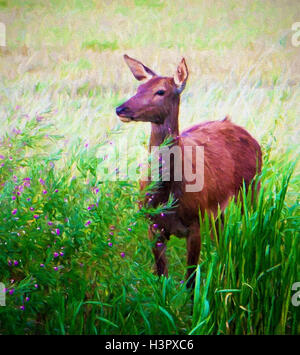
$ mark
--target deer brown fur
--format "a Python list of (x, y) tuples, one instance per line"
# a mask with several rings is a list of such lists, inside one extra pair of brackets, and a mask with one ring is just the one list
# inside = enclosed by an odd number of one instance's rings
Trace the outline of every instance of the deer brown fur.
[[(247, 188), (261, 168), (262, 160), (260, 147), (256, 140), (243, 128), (235, 124), (227, 117), (219, 121), (213, 121), (197, 124), (179, 134), (178, 118), (180, 99), (180, 95), (184, 88), (188, 77), (188, 70), (184, 59), (180, 62), (174, 77), (161, 77), (138, 61), (125, 55), (125, 60), (136, 79), (145, 81), (138, 89), (135, 95), (115, 110), (123, 122), (138, 121), (151, 122), (151, 133), (149, 145), (149, 152), (155, 146), (160, 146), (166, 138), (171, 137), (171, 147), (179, 146), (183, 155), (186, 146), (194, 147), (199, 146), (204, 147), (204, 184), (201, 191), (193, 192), (187, 192), (186, 186), (188, 182), (183, 177), (182, 181), (175, 181), (172, 171), (174, 164), (171, 157), (170, 176), (170, 181), (163, 181), (145, 202), (154, 206), (167, 203), (171, 193), (178, 202), (175, 208), (165, 213), (151, 218), (151, 224), (149, 228), (149, 236), (154, 242), (153, 251), (156, 264), (156, 270), (159, 275), (168, 275), (167, 264), (165, 255), (166, 243), (171, 234), (186, 238), (187, 242), (188, 285), (193, 285), (193, 272), (198, 262), (201, 244), (200, 237), (199, 220), (205, 211), (217, 218), (218, 206), (223, 212), (232, 197), (237, 197), (244, 183)], [(144, 189), (148, 182), (141, 182), (141, 189)], [(192, 163), (193, 168), (195, 164), (194, 157)]]

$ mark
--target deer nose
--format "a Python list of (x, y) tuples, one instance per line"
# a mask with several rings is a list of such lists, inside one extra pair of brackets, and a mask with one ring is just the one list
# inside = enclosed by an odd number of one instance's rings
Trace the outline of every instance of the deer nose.
[(128, 107), (124, 106), (126, 107), (122, 106), (120, 106), (116, 108), (116, 114), (118, 115), (128, 113), (129, 110)]

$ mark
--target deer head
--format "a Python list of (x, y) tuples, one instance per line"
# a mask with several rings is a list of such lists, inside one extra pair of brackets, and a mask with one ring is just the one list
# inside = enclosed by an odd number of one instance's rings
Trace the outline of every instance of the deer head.
[(143, 82), (138, 88), (136, 94), (123, 104), (116, 108), (116, 112), (120, 119), (124, 122), (136, 121), (151, 122), (155, 124), (163, 124), (166, 118), (169, 117), (174, 110), (174, 106), (176, 106), (178, 115), (179, 98), (181, 93), (185, 87), (188, 76), (188, 70), (184, 57), (181, 61), (173, 77), (165, 77), (159, 76), (140, 62), (124, 54), (124, 58), (132, 73), (136, 79)]

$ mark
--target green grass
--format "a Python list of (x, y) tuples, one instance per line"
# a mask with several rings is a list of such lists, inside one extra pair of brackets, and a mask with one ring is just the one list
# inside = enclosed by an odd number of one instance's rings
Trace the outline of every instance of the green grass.
[[(275, 166), (266, 161), (261, 180), (263, 185), (255, 205), (250, 205), (251, 196), (244, 195), (242, 203), (231, 203), (225, 213), (224, 228), (218, 240), (214, 223), (207, 214), (201, 226), (201, 235), (203, 242), (200, 267), (198, 267), (193, 310), (188, 292), (180, 281), (184, 272), (183, 247), (177, 240), (171, 248), (171, 277), (158, 279), (151, 271), (152, 258), (150, 252), (151, 246), (146, 237), (147, 224), (143, 215), (137, 208), (137, 201), (140, 197), (136, 182), (99, 182), (96, 176), (97, 167), (105, 161), (95, 157), (103, 142), (97, 146), (85, 147), (82, 141), (76, 143), (67, 162), (59, 168), (62, 152), (53, 150), (51, 155), (36, 154), (51, 140), (55, 146), (59, 138), (51, 134), (51, 127), (42, 124), (35, 119), (27, 124), (22, 133), (4, 139), (1, 143), (4, 165), (1, 169), (1, 181), (7, 181), (1, 190), (0, 229), (1, 251), (1, 278), (7, 286), (7, 307), (0, 307), (0, 331), (5, 334), (33, 334), (37, 333), (60, 334), (280, 334), (299, 332), (299, 310), (291, 305), (291, 286), (299, 275), (299, 244), (297, 203), (288, 206), (285, 202), (287, 189), (292, 175), (293, 165)], [(210, 239), (211, 229), (215, 237), (214, 243)], [(13, 175), (9, 169), (16, 169)], [(76, 168), (76, 178), (72, 173)], [(241, 214), (241, 204), (245, 210)], [(26, 152), (19, 147), (26, 147)]]
[[(291, 24), (297, 20), (295, 2), (287, 1), (279, 5), (258, 1), (217, 1), (213, 5), (193, 0), (176, 2), (129, 0), (114, 2), (51, 1), (47, 4), (39, 0), (26, 1), (0, 1), (0, 21), (7, 25), (7, 48), (0, 50), (0, 280), (6, 287), (6, 307), (0, 307), (0, 334), (300, 334), (300, 307), (292, 306), (292, 284), (300, 281), (299, 212), (299, 189), (298, 138), (300, 90), (299, 82), (300, 74), (296, 62), (300, 50), (290, 46)], [(137, 84), (122, 59), (123, 53), (128, 53), (163, 75), (171, 75), (183, 54), (190, 69), (189, 81), (181, 99), (180, 122), (182, 129), (200, 121), (219, 119), (230, 113), (233, 121), (245, 127), (261, 143), (264, 161), (261, 177), (262, 188), (254, 205), (250, 205), (251, 196), (243, 195), (237, 204), (231, 202), (225, 212), (224, 227), (216, 237), (216, 224), (207, 215), (201, 223), (202, 248), (196, 276), (196, 284), (193, 304), (183, 281), (186, 268), (185, 240), (172, 237), (168, 244), (169, 277), (158, 279), (153, 272), (153, 259), (147, 233), (148, 224), (144, 210), (139, 210), (138, 201), (141, 197), (137, 181), (103, 181), (103, 169), (110, 169), (116, 157), (127, 147), (130, 166), (134, 168), (145, 161), (149, 130), (146, 124), (121, 124), (114, 114), (115, 107), (134, 94)]]
[(86, 41), (82, 43), (82, 48), (90, 49), (94, 51), (114, 50), (118, 49), (119, 48), (117, 43), (116, 41), (110, 42), (112, 41), (105, 41), (101, 42), (97, 40), (94, 40), (90, 41)]

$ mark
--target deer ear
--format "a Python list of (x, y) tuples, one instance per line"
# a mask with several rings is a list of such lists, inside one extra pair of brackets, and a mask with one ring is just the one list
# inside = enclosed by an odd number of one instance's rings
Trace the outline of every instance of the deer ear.
[(177, 92), (180, 93), (184, 90), (188, 76), (188, 69), (184, 58), (183, 57), (180, 63), (177, 68), (176, 72), (174, 76), (174, 81), (177, 88)]
[(124, 57), (125, 61), (136, 79), (140, 81), (143, 80), (148, 80), (152, 78), (153, 76), (157, 76), (156, 75), (152, 70), (145, 66), (140, 62), (132, 58), (125, 54)]

